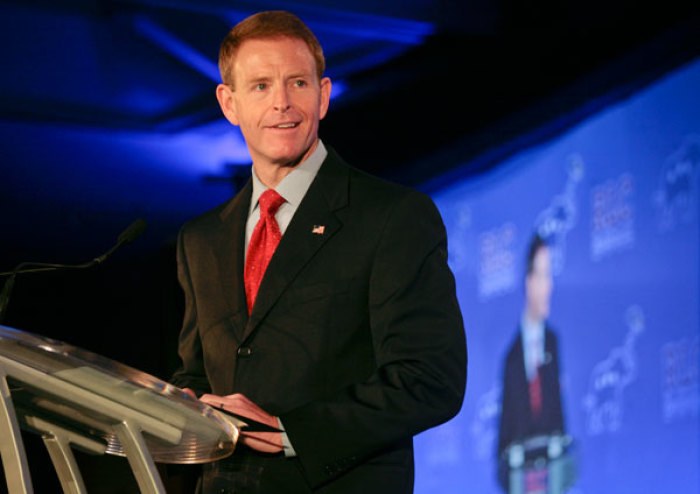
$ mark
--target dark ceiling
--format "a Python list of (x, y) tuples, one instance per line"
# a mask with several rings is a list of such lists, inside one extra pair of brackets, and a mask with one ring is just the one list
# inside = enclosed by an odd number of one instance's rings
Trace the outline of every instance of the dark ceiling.
[(322, 127), (322, 135), (358, 166), (415, 186), (455, 165), (454, 159), (430, 160), (440, 150), (456, 148), (462, 162), (531, 128), (624, 86), (654, 75), (698, 54), (698, 4), (673, 0), (652, 6), (630, 1), (455, 1), (347, 0), (292, 2), (201, 0), (115, 0), (37, 1), (17, 0), (0, 5), (0, 41), (6, 49), (0, 101), (1, 121), (81, 126), (104, 129), (178, 133), (222, 120), (212, 92), (218, 77), (215, 62), (219, 43), (229, 26), (254, 11), (275, 8), (289, 9), (302, 17), (317, 34), (325, 48), (330, 75), (344, 91), (333, 99), (332, 109)]
[(700, 55), (700, 4), (671, 0), (652, 7), (630, 1), (412, 1), (328, 0), (267, 2), (260, 0), (17, 0), (0, 3), (0, 45), (4, 48), (0, 86), (0, 168), (0, 230), (9, 241), (0, 245), (0, 258), (6, 270), (21, 260), (81, 260), (104, 247), (133, 219), (144, 216), (151, 226), (138, 245), (171, 245), (178, 228), (186, 219), (230, 197), (232, 184), (249, 170), (247, 151), (239, 133), (222, 118), (213, 93), (218, 77), (216, 62), (219, 43), (231, 25), (255, 11), (278, 8), (294, 11), (313, 29), (323, 45), (336, 92), (320, 133), (350, 164), (390, 179), (428, 190), (454, 178), (482, 172), (517, 150), (561, 131), (603, 106), (625, 96), (682, 63)]

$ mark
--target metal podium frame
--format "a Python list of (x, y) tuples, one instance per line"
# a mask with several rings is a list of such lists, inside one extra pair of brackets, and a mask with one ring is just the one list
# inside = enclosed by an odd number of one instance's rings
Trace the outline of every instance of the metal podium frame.
[(0, 326), (0, 450), (9, 494), (31, 494), (33, 489), (21, 433), (22, 429), (41, 434), (64, 492), (74, 494), (87, 492), (73, 453), (72, 446), (93, 454), (116, 454), (126, 457), (142, 493), (166, 493), (154, 460), (165, 463), (199, 463), (216, 460), (232, 454), (238, 438), (240, 424), (185, 394), (181, 390), (139, 371), (60, 342), (10, 328)]

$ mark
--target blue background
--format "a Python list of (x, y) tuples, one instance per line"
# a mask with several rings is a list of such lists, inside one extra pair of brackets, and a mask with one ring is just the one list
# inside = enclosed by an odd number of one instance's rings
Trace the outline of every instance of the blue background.
[(474, 180), (457, 181), (433, 194), (448, 230), (450, 262), (455, 275), (469, 343), (469, 377), (464, 408), (454, 420), (417, 438), (417, 493), (497, 492), (495, 457), (503, 359), (522, 312), (524, 261), (531, 234), (549, 224), (556, 230), (554, 287), (550, 321), (559, 335), (562, 390), (567, 431), (575, 440), (580, 474), (573, 493), (699, 492), (698, 363), (700, 249), (698, 221), (698, 189), (700, 177), (700, 61), (687, 65), (649, 87), (595, 115), (556, 138), (511, 157), (492, 172)]

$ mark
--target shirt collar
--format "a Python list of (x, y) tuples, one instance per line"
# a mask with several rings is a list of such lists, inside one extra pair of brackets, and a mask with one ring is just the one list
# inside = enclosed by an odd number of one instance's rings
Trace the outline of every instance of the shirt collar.
[[(279, 184), (275, 187), (275, 191), (279, 194), (296, 209), (301, 202), (326, 157), (328, 153), (320, 138), (315, 150), (308, 158), (301, 163), (291, 172), (281, 180)], [(260, 180), (257, 176), (252, 166), (252, 184), (253, 188), (249, 212), (249, 215), (257, 208), (260, 195), (268, 188)]]
[(521, 324), (523, 339), (525, 342), (536, 341), (543, 341), (544, 331), (544, 321), (540, 321), (536, 322), (530, 321), (524, 314), (521, 318)]

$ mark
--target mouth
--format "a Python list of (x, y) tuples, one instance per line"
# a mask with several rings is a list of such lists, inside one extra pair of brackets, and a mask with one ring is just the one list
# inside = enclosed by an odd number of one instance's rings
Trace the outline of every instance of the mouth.
[(300, 124), (297, 122), (284, 122), (286, 123), (282, 123), (275, 125), (270, 126), (270, 128), (277, 129), (290, 129), (295, 128)]

